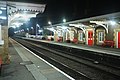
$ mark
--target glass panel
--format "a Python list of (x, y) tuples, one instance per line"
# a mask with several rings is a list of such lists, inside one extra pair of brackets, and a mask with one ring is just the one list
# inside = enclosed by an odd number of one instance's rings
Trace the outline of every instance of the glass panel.
[(105, 41), (104, 40), (104, 32), (99, 32), (98, 34), (98, 38), (99, 42)]
[(80, 41), (83, 41), (83, 33), (80, 33)]

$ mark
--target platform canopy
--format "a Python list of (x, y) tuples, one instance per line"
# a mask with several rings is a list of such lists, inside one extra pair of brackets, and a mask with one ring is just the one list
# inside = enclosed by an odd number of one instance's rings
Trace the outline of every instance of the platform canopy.
[[(18, 27), (27, 21), (31, 19), (29, 18), (36, 17), (37, 14), (39, 13), (43, 13), (45, 9), (46, 4), (45, 6), (45, 4), (40, 4), (28, 3), (18, 2), (4, 1), (0, 1), (0, 19), (7, 20), (8, 17), (8, 23), (9, 27)], [(1, 13), (5, 12), (4, 13), (4, 14)], [(6, 12), (7, 16), (5, 14)]]

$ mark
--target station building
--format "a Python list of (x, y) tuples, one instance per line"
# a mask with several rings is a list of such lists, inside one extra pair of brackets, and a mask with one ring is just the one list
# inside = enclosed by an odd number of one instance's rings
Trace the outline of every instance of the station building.
[(54, 39), (55, 41), (64, 42), (71, 42), (79, 44), (83, 44), (91, 46), (96, 45), (104, 46), (108, 46), (116, 48), (120, 48), (120, 12), (116, 12), (116, 13), (109, 14), (93, 17), (77, 20), (64, 23), (57, 24), (50, 26), (45, 26), (50, 28), (46, 28), (54, 32)]

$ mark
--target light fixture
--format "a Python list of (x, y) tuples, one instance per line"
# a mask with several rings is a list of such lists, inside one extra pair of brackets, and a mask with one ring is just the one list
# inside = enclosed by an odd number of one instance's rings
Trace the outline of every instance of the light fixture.
[(26, 29), (29, 31), (29, 28)]
[(114, 21), (110, 21), (111, 26), (112, 25), (115, 25), (117, 23)]
[(5, 10), (7, 9), (4, 7), (0, 7), (0, 9)]
[(52, 24), (51, 21), (48, 21), (48, 24), (51, 25)]
[(40, 27), (39, 24), (36, 24), (37, 27)]
[(0, 10), (0, 14), (2, 14), (2, 10)]
[(33, 29), (33, 27), (30, 28)]
[(64, 24), (66, 21), (66, 19), (63, 19)]

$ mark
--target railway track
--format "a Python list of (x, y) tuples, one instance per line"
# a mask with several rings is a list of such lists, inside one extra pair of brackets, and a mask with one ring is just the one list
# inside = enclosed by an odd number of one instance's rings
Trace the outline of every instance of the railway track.
[[(116, 74), (110, 72), (110, 71), (103, 69), (98, 68), (97, 66), (100, 66), (92, 63), (91, 65), (90, 62), (82, 59), (77, 58), (73, 56), (69, 55), (65, 53), (64, 54), (60, 52), (53, 50), (47, 48), (42, 45), (29, 42), (24, 40), (19, 39), (15, 39), (19, 42), (31, 50), (38, 55), (42, 57), (47, 60), (47, 61), (51, 63), (65, 72), (73, 77), (77, 80), (118, 80), (120, 76), (118, 73), (120, 73), (118, 70), (115, 70)], [(95, 66), (90, 66), (92, 65), (97, 65)], [(111, 69), (113, 69), (112, 67)]]

